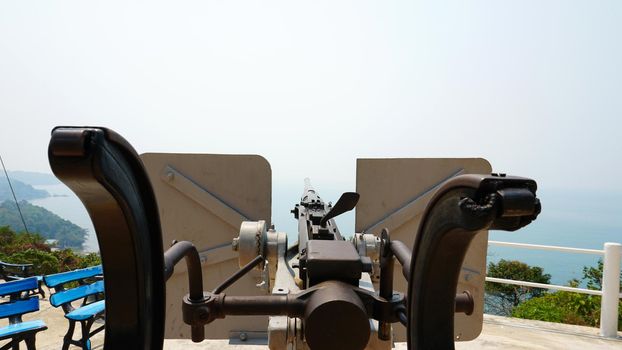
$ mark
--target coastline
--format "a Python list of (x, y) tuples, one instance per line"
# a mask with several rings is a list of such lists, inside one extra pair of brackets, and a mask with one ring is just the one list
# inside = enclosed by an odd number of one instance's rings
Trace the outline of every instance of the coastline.
[[(550, 191), (542, 190), (543, 212), (534, 224), (518, 232), (512, 233), (491, 231), (489, 239), (494, 240), (525, 243), (564, 246), (576, 248), (602, 249), (605, 242), (622, 242), (622, 218), (614, 215), (618, 193), (605, 194), (588, 192), (571, 196), (564, 191), (559, 190)], [(552, 274), (551, 283), (564, 285), (572, 278), (581, 278), (583, 266), (595, 266), (599, 258), (594, 256), (556, 252), (541, 252), (530, 250), (502, 247), (490, 247), (487, 256), (488, 262), (496, 262), (501, 259), (522, 261), (530, 265), (543, 267), (546, 273)], [(74, 223), (88, 230), (83, 252), (98, 251), (97, 239), (89, 216), (79, 199), (64, 184), (32, 186), (47, 191), (52, 196), (29, 201), (30, 203), (41, 206)], [(278, 211), (285, 207), (275, 199), (274, 204), (273, 219), (277, 224), (277, 229), (288, 232), (290, 241), (296, 240), (296, 221)], [(344, 233), (354, 229), (354, 215), (345, 215), (337, 220)], [(272, 194), (276, 198), (286, 198), (287, 191)]]
[(40, 206), (54, 213), (62, 218), (71, 222), (87, 230), (87, 233), (82, 252), (86, 253), (99, 251), (95, 231), (89, 216), (86, 210), (76, 195), (68, 188), (63, 184), (58, 184), (54, 185), (42, 185), (32, 186), (35, 188), (45, 190), (51, 195), (47, 197), (27, 201), (34, 205)]

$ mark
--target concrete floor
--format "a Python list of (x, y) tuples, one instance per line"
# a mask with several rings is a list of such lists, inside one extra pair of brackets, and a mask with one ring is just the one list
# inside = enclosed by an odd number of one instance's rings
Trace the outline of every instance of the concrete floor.
[[(605, 350), (622, 350), (622, 333), (619, 333), (619, 339), (604, 339), (598, 336), (599, 329), (595, 328), (560, 324), (495, 316), (485, 315), (482, 335), (473, 341), (456, 343), (456, 350), (494, 349), (515, 350)], [(197, 344), (187, 340), (166, 340), (164, 349), (171, 350), (217, 349), (238, 350), (266, 350), (267, 346), (229, 344), (228, 340), (207, 341)], [(396, 343), (395, 350), (407, 350), (407, 343)]]
[[(68, 328), (69, 323), (64, 317), (63, 309), (56, 308), (49, 304), (47, 296), (45, 299), (40, 299), (40, 311), (23, 315), (23, 321), (34, 320), (43, 320), (49, 328), (36, 334), (36, 346), (38, 350), (56, 350), (61, 349), (64, 336)], [(91, 341), (93, 349), (103, 349), (104, 335), (103, 331), (92, 337)], [(74, 339), (79, 339), (81, 334), (79, 324), (74, 333)], [(0, 326), (4, 326), (8, 323), (5, 318), (0, 321)], [(104, 323), (103, 322), (93, 324), (93, 330)], [(0, 341), (0, 347), (9, 342), (5, 341)], [(49, 297), (50, 293), (47, 289), (45, 294)], [(70, 349), (77, 349), (79, 348), (71, 345)], [(21, 348), (25, 348), (25, 344), (21, 343)]]
[[(622, 350), (622, 332), (617, 339), (603, 339), (598, 336), (598, 329), (589, 327), (577, 326), (485, 315), (483, 331), (479, 338), (470, 342), (460, 342), (456, 344), (456, 349), (461, 350), (486, 349), (531, 350), (549, 349), (572, 350), (598, 350), (613, 349)], [(40, 303), (40, 311), (25, 315), (24, 320), (41, 319), (48, 325), (48, 330), (38, 333), (36, 338), (37, 350), (56, 350), (61, 348), (64, 335), (68, 326), (68, 322), (63, 316), (62, 310), (52, 307), (45, 298)], [(164, 349), (169, 350), (217, 349), (236, 350), (267, 350), (267, 345), (249, 345), (229, 344), (229, 340), (210, 340), (195, 344), (188, 340), (170, 340), (165, 341)], [(92, 338), (93, 349), (102, 349), (105, 335), (101, 332)], [(406, 343), (397, 343), (395, 349), (406, 350)], [(74, 339), (80, 336), (79, 326), (75, 333)], [(0, 326), (6, 325), (6, 320), (0, 320)], [(0, 347), (7, 342), (0, 341)], [(77, 349), (76, 346), (69, 349)]]

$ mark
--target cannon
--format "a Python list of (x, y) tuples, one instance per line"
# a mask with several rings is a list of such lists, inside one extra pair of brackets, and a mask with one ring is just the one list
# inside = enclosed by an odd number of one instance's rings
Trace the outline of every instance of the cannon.
[[(487, 229), (513, 231), (530, 224), (541, 211), (535, 180), (501, 174), (472, 174), (457, 172), (420, 194), (425, 199), (416, 229), (410, 232), (411, 244), (392, 237), (391, 217), (407, 216), (414, 202), (409, 203), (358, 232), (347, 235), (340, 233), (335, 217), (355, 209), (366, 193), (344, 192), (334, 204), (323, 200), (307, 178), (300, 200), (291, 211), (298, 224), (297, 241), (289, 246), (286, 233), (277, 231), (268, 212), (254, 209), (270, 207), (252, 195), (252, 179), (266, 178), (249, 166), (253, 159), (238, 157), (233, 165), (217, 155), (204, 164), (189, 156), (196, 173), (218, 178), (229, 189), (219, 192), (201, 187), (197, 176), (185, 176), (173, 162), (158, 162), (163, 158), (156, 155), (139, 156), (128, 142), (112, 130), (98, 127), (58, 127), (53, 130), (48, 152), (53, 173), (77, 194), (89, 212), (97, 234), (104, 269), (106, 302), (105, 348), (161, 349), (170, 323), (166, 314), (180, 313), (193, 341), (201, 342), (214, 326), (233, 318), (233, 324), (241, 322), (238, 316), (267, 318), (266, 332), (270, 349), (389, 349), (395, 339), (394, 326), (404, 325), (409, 349), (453, 349), (457, 339), (455, 317), (481, 311), (482, 277), (474, 288), (463, 288), (460, 279), (473, 241)], [(221, 227), (239, 225), (237, 235), (224, 244), (203, 248), (196, 242), (184, 239), (185, 232), (172, 226), (191, 230), (183, 215), (198, 216), (170, 205), (155, 181), (166, 183), (167, 191), (182, 193), (196, 203), (212, 207), (213, 225), (204, 226), (201, 235), (211, 237)], [(204, 288), (208, 261), (233, 261), (238, 260), (236, 269), (220, 269), (218, 276), (207, 276), (214, 288)], [(408, 282), (404, 291), (395, 290), (394, 283), (398, 277)], [(374, 192), (382, 189), (382, 183), (371, 181)], [(244, 202), (245, 211), (233, 204), (235, 200)], [(173, 238), (165, 249), (164, 238)], [(384, 200), (380, 198), (367, 198), (367, 202)], [(183, 296), (175, 297), (179, 289), (185, 291)], [(368, 218), (372, 217), (369, 210), (361, 212)], [(248, 280), (258, 282), (248, 289)], [(245, 171), (231, 170), (238, 165)], [(230, 292), (242, 283), (244, 287)], [(179, 285), (183, 280), (188, 289)]]

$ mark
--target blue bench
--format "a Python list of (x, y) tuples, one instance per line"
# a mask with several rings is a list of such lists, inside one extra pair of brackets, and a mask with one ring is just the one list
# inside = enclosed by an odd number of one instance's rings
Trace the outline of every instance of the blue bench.
[[(65, 317), (69, 322), (69, 328), (64, 338), (63, 350), (67, 350), (70, 345), (75, 345), (85, 349), (91, 349), (90, 337), (104, 329), (104, 325), (92, 331), (91, 328), (94, 322), (99, 319), (104, 320), (105, 302), (103, 298), (104, 288), (104, 282), (101, 277), (103, 268), (99, 265), (93, 267), (77, 270), (44, 276), (44, 282), (51, 289), (50, 304), (55, 307), (61, 307), (65, 313)], [(81, 324), (82, 337), (78, 340), (73, 340), (73, 335), (77, 321)]]
[(25, 342), (28, 350), (35, 350), (35, 334), (48, 328), (42, 320), (22, 321), (22, 315), (27, 313), (34, 312), (39, 310), (39, 301), (38, 297), (27, 297), (29, 291), (37, 288), (38, 284), (36, 276), (0, 284), (0, 296), (9, 296), (9, 300), (0, 304), (0, 319), (5, 318), (9, 318), (9, 326), (0, 327), (0, 340), (12, 339), (11, 341), (0, 348), (0, 350), (15, 349), (19, 349), (19, 344), (22, 340)]
[(30, 277), (37, 277), (37, 286), (27, 293), (30, 295), (38, 293), (40, 294), (42, 298), (45, 298), (45, 293), (42, 287), (42, 276), (34, 276), (34, 273), (32, 272), (33, 264), (21, 264), (7, 263), (0, 260), (0, 278), (6, 281), (12, 281), (19, 280)]

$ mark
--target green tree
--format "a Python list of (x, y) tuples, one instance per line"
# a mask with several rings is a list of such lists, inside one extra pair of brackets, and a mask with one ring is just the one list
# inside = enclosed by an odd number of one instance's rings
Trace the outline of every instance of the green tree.
[[(544, 291), (541, 289), (514, 285), (486, 282), (485, 288), (486, 292), (485, 305), (486, 311), (493, 314), (509, 316), (514, 308), (524, 301), (543, 295)], [(520, 261), (512, 261), (501, 259), (498, 263), (490, 262), (488, 266), (487, 276), (522, 281), (526, 281), (540, 283), (550, 283), (551, 274), (545, 274), (541, 267), (532, 267)]]
[[(596, 267), (592, 266), (588, 267), (589, 266), (583, 266), (583, 276), (582, 280), (586, 281), (588, 289), (598, 290), (602, 290), (603, 264), (603, 260), (599, 259)], [(620, 288), (622, 291), (622, 279), (620, 279)]]
[[(20, 207), (27, 225), (30, 231), (37, 232), (45, 239), (57, 239), (59, 247), (64, 248), (72, 248), (81, 249), (86, 237), (87, 230), (78, 226), (39, 206), (33, 205), (26, 201), (20, 201)], [(0, 225), (10, 226), (15, 231), (24, 229), (24, 227), (16, 207), (15, 203), (7, 200), (0, 204)]]
[(54, 255), (49, 252), (33, 249), (29, 249), (24, 251), (18, 252), (13, 254), (8, 257), (7, 262), (21, 264), (33, 264), (33, 274), (38, 275), (44, 275), (62, 272), (62, 267), (59, 263), (59, 261)]
[[(47, 191), (43, 190), (37, 189), (28, 184), (13, 178), (11, 180), (13, 189), (14, 189), (17, 198), (23, 200), (27, 200), (50, 197), (50, 195)], [(13, 196), (5, 176), (0, 176), (0, 201), (8, 200), (13, 201)]]
[(37, 275), (44, 275), (77, 269), (101, 264), (101, 260), (99, 254), (95, 253), (91, 253), (84, 255), (79, 254), (70, 249), (56, 250), (52, 251), (50, 245), (46, 244), (43, 237), (40, 234), (23, 232), (17, 233), (7, 226), (2, 226), (0, 229), (0, 260), (10, 263), (25, 264), (33, 264), (33, 273)]
[[(583, 294), (570, 292), (558, 291), (560, 292), (548, 293), (542, 296), (534, 298), (523, 303), (513, 309), (512, 316), (521, 318), (597, 327), (600, 322), (600, 312), (601, 296)], [(599, 261), (596, 267), (583, 267), (583, 276), (582, 281), (586, 282), (589, 289), (601, 290), (603, 267), (602, 261)], [(620, 302), (619, 307), (618, 329), (622, 331), (622, 302)], [(572, 287), (577, 287), (581, 284), (577, 279), (569, 281), (568, 285)]]
[[(589, 326), (597, 326), (600, 315), (600, 297), (596, 296), (562, 291), (547, 293), (540, 297), (534, 298), (523, 303), (513, 309), (511, 316), (520, 318), (562, 323)], [(575, 279), (568, 282), (569, 287), (578, 287), (580, 282)]]

